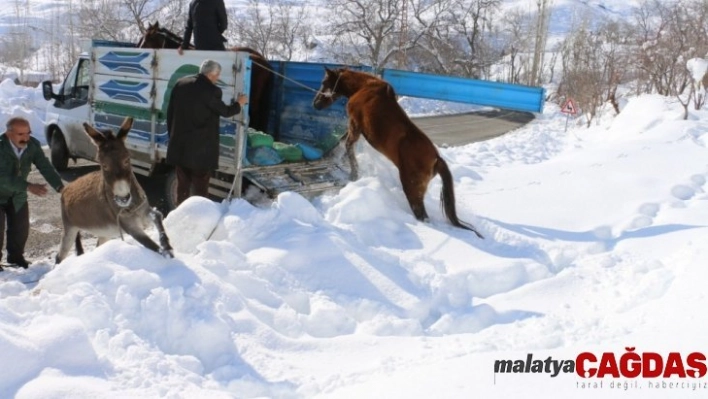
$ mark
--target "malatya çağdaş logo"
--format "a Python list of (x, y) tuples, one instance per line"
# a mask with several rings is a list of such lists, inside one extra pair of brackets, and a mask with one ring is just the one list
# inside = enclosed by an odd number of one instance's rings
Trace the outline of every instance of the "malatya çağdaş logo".
[(693, 352), (686, 354), (678, 352), (671, 352), (663, 354), (655, 352), (635, 352), (635, 347), (625, 347), (625, 353), (618, 355), (612, 352), (605, 352), (601, 354), (595, 354), (591, 352), (581, 352), (575, 359), (559, 360), (554, 359), (550, 356), (544, 359), (535, 359), (532, 353), (528, 353), (525, 359), (509, 360), (495, 360), (494, 365), (494, 373), (530, 373), (547, 374), (551, 377), (556, 377), (561, 373), (576, 373), (579, 377), (588, 379), (599, 378), (702, 378), (708, 373), (707, 359), (705, 354), (701, 352)]

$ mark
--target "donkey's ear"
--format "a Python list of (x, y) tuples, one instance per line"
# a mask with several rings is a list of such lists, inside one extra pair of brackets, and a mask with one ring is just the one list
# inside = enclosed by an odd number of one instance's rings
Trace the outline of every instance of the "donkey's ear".
[(132, 127), (133, 123), (133, 118), (131, 117), (126, 117), (122, 124), (118, 133), (117, 136), (118, 139), (125, 140), (128, 134)]
[(86, 132), (96, 144), (99, 144), (105, 141), (105, 139), (104, 135), (99, 132), (87, 123), (83, 123), (83, 126)]
[(327, 75), (331, 75), (335, 73), (335, 71), (328, 68), (329, 67), (324, 66), (325, 71)]

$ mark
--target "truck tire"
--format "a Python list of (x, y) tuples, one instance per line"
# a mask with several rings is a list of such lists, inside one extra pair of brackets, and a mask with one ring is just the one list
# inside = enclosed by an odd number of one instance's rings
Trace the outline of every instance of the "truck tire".
[(69, 155), (65, 140), (61, 131), (57, 129), (55, 129), (51, 137), (50, 148), (50, 159), (52, 164), (58, 171), (62, 171), (67, 170), (68, 166)]
[(165, 180), (165, 205), (168, 212), (171, 211), (177, 207), (177, 175), (175, 169), (171, 169), (167, 176)]

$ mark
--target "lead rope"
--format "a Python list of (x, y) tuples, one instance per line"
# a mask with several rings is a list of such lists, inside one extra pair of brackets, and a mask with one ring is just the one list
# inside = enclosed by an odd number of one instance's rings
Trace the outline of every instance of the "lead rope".
[[(268, 67), (258, 62), (251, 60), (253, 64), (257, 65), (273, 74), (291, 82), (307, 90), (317, 94), (322, 94), (326, 96), (330, 96), (334, 93), (334, 89), (331, 93), (324, 93), (310, 87), (302, 83), (277, 72), (271, 68)], [(341, 78), (341, 73), (340, 73), (337, 80), (337, 83), (335, 83), (335, 89), (338, 82), (340, 76)]]
[[(116, 223), (118, 227), (121, 240), (125, 241), (122, 228), (120, 222), (120, 218), (123, 213), (127, 212), (128, 214), (133, 213), (144, 206), (147, 200), (146, 196), (143, 192), (140, 196), (141, 202), (130, 211), (127, 211), (127, 208), (121, 208), (116, 215)], [(131, 181), (131, 185), (135, 185), (138, 184), (134, 174), (133, 173)], [(107, 201), (109, 201), (107, 191), (104, 190), (104, 194), (106, 197)]]
[(116, 221), (119, 231), (121, 240), (124, 241), (125, 241), (123, 234), (123, 230), (120, 224), (120, 217), (123, 212), (125, 209), (126, 208), (121, 208), (117, 214), (116, 217)]

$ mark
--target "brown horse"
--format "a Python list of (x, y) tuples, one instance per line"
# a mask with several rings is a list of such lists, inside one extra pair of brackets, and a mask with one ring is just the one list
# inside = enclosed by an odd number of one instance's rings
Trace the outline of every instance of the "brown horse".
[(362, 134), (372, 147), (384, 155), (397, 166), (404, 193), (417, 220), (427, 220), (428, 216), (424, 206), (424, 198), (429, 182), (437, 173), (442, 178), (441, 203), (444, 213), (452, 225), (472, 231), (479, 237), (484, 238), (474, 227), (459, 220), (456, 213), (453, 182), (452, 176), (447, 164), (439, 154), (432, 142), (410, 119), (398, 103), (393, 88), (386, 81), (367, 73), (344, 69), (331, 70), (325, 67), (325, 75), (320, 88), (313, 101), (314, 108), (320, 110), (329, 106), (341, 96), (348, 98), (347, 109), (349, 120), (346, 144), (346, 150), (351, 169), (351, 180), (358, 179), (358, 167), (353, 148), (354, 144)]
[[(250, 84), (251, 88), (249, 95), (249, 126), (257, 131), (267, 132), (267, 128), (270, 109), (270, 100), (273, 82), (272, 67), (268, 62), (259, 52), (247, 47), (231, 47), (229, 51), (237, 51), (248, 52), (253, 65)], [(137, 46), (138, 48), (167, 49), (176, 49), (182, 44), (182, 38), (170, 31), (159, 26), (159, 21), (153, 24), (149, 24)], [(190, 44), (189, 49), (195, 49)]]
[[(144, 246), (167, 257), (173, 257), (172, 249), (162, 223), (162, 214), (154, 208), (150, 208), (146, 195), (134, 176), (131, 166), (130, 155), (124, 143), (134, 121), (130, 117), (125, 119), (117, 135), (114, 136), (110, 129), (100, 132), (84, 122), (84, 129), (99, 149), (97, 159), (101, 170), (82, 176), (64, 187), (61, 193), (61, 210), (63, 225), (63, 233), (59, 252), (56, 257), (56, 264), (60, 263), (67, 255), (73, 241), (78, 255), (84, 254), (79, 232), (86, 231), (98, 237), (98, 246), (111, 238), (122, 237), (123, 230)], [(151, 221), (158, 229), (160, 243), (159, 247), (144, 231)]]

